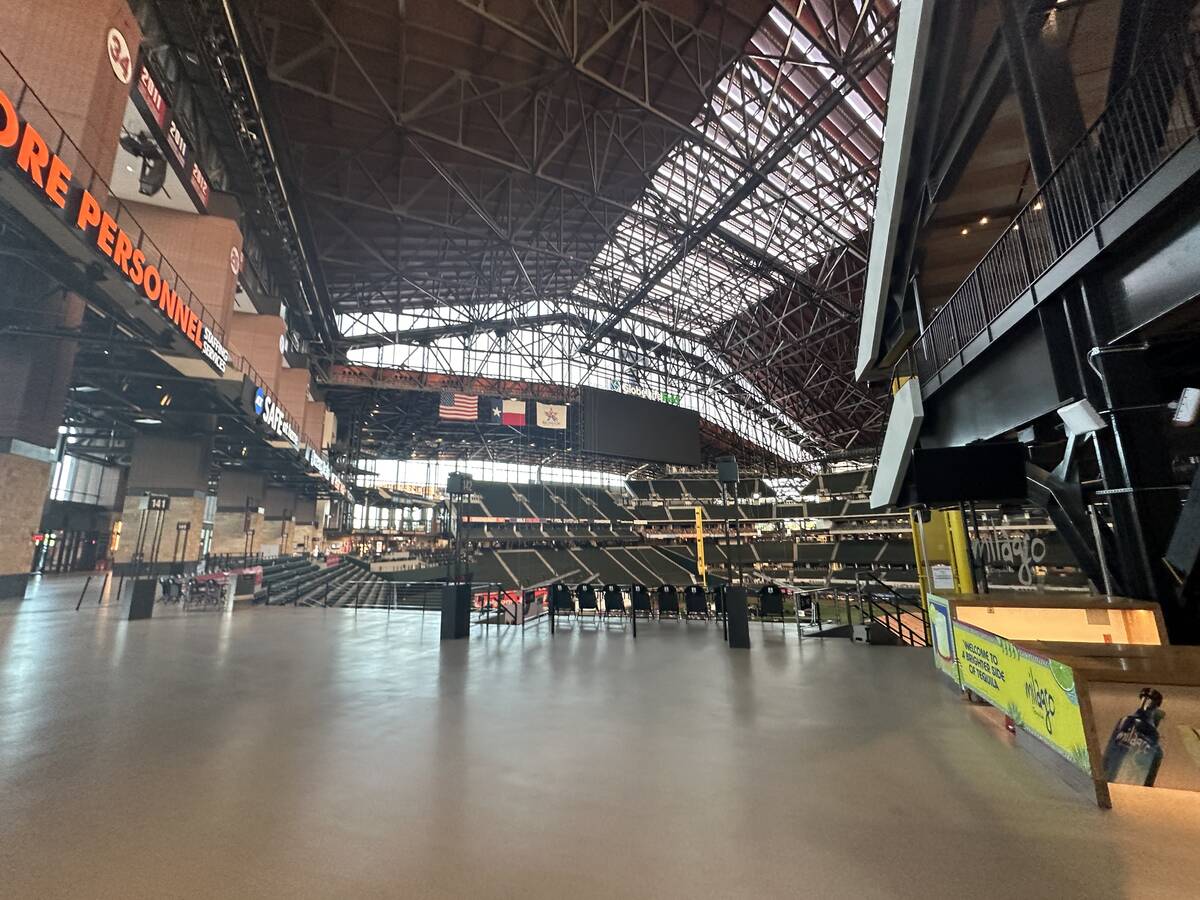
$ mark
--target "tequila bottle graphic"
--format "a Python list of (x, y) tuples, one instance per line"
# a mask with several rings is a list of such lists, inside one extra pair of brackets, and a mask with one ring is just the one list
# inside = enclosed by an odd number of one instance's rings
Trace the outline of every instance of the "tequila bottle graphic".
[(1113, 731), (1103, 755), (1105, 777), (1107, 782), (1148, 786), (1153, 785), (1163, 757), (1163, 750), (1159, 739), (1158, 724), (1166, 714), (1161, 708), (1163, 697), (1159, 691), (1146, 687), (1139, 692), (1139, 708), (1119, 721)]

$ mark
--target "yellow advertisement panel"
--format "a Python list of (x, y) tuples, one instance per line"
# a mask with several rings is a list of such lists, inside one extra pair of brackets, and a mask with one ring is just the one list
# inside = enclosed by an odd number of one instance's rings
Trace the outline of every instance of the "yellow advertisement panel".
[(1018, 727), (1035, 736), (1085, 773), (1092, 775), (1084, 728), (1072, 670), (1067, 666), (1014, 645), (1009, 641), (956, 620), (953, 624), (954, 646), (962, 686), (1007, 714)]

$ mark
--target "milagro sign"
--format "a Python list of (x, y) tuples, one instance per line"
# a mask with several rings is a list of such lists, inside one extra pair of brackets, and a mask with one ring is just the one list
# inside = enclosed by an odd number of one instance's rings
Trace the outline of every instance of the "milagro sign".
[(195, 346), (214, 370), (223, 375), (228, 364), (229, 352), (185, 300), (177, 294), (158, 267), (148, 262), (144, 254), (91, 192), (74, 183), (72, 170), (61, 157), (51, 151), (47, 142), (32, 124), (21, 120), (10, 97), (0, 89), (0, 153), (6, 164), (15, 168), (63, 214), (67, 222), (79, 230), (95, 247), (151, 305), (155, 305), (176, 330)]

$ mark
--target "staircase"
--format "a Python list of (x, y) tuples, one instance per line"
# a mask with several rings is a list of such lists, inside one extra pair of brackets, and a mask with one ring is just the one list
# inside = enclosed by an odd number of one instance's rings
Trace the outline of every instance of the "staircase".
[(863, 624), (867, 625), (870, 643), (926, 647), (930, 646), (927, 615), (918, 598), (906, 596), (889, 585), (873, 572), (858, 573), (857, 601)]

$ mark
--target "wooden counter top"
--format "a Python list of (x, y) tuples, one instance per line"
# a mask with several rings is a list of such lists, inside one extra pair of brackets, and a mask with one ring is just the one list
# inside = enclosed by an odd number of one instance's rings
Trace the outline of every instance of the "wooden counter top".
[(1162, 645), (1092, 644), (1029, 641), (1014, 641), (1017, 645), (1044, 656), (1048, 656), (1072, 668), (1076, 673), (1093, 682), (1124, 682), (1146, 680), (1156, 686), (1161, 684), (1200, 685), (1200, 647)]
[(1099, 595), (1007, 592), (997, 592), (986, 594), (939, 594), (933, 593), (955, 606), (964, 607), (1001, 607), (1043, 609), (1094, 609), (1117, 610), (1157, 609), (1157, 603), (1137, 599)]

